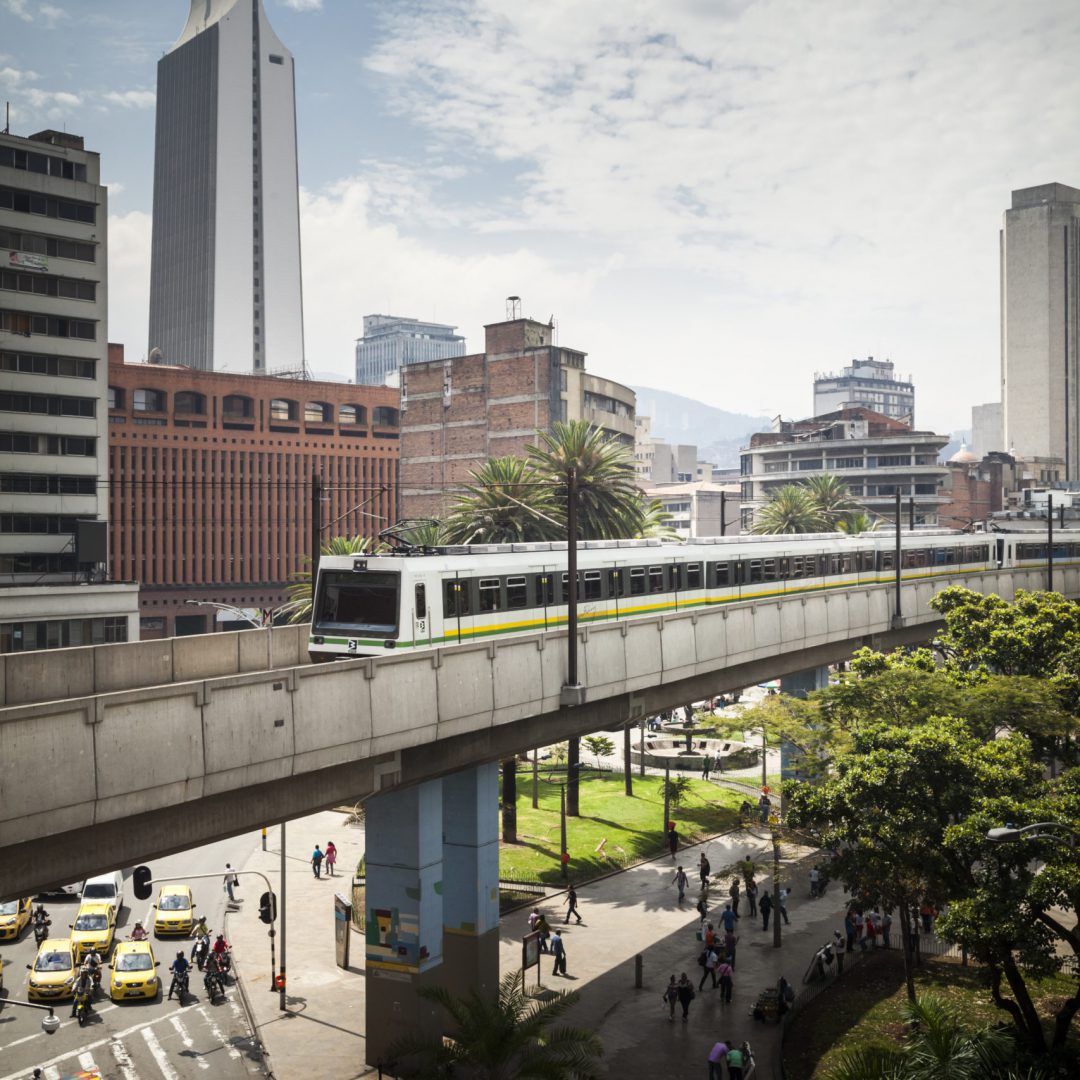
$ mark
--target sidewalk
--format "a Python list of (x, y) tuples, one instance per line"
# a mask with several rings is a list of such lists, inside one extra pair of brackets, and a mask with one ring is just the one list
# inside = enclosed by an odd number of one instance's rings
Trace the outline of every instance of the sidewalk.
[[(671, 974), (686, 971), (696, 986), (703, 972), (698, 966), (696, 893), (698, 854), (705, 849), (715, 874), (748, 854), (759, 863), (758, 886), (771, 888), (771, 845), (742, 831), (681, 850), (678, 859), (692, 880), (685, 904), (678, 908), (670, 856), (632, 868), (578, 889), (583, 924), (565, 927), (568, 977), (552, 977), (550, 957), (541, 956), (540, 978), (546, 987), (580, 990), (581, 999), (566, 1021), (598, 1032), (606, 1049), (600, 1071), (612, 1077), (674, 1078), (700, 1074), (709, 1050), (717, 1038), (748, 1039), (754, 1049), (760, 1080), (770, 1080), (778, 1043), (778, 1026), (754, 1023), (748, 1011), (762, 988), (775, 985), (781, 973), (797, 988), (813, 954), (842, 922), (842, 891), (835, 887), (824, 901), (810, 901), (804, 869), (796, 868), (789, 905), (782, 949), (773, 949), (772, 924), (766, 934), (742, 903), (733, 1002), (725, 1007), (708, 984), (691, 1005), (689, 1023), (671, 1022), (660, 998)], [(350, 1080), (375, 1073), (363, 1065), (365, 1004), (364, 945), (361, 935), (353, 933), (350, 970), (335, 967), (332, 892), (350, 893), (351, 873), (364, 850), (363, 829), (343, 828), (341, 813), (326, 812), (288, 824), (288, 1015), (278, 1012), (278, 995), (270, 992), (269, 949), (264, 926), (252, 911), (229, 915), (228, 931), (257, 1029), (277, 1080), (306, 1080), (314, 1066), (324, 1080)], [(504, 972), (518, 968), (529, 908), (507, 914), (502, 923), (501, 967)], [(339, 848), (339, 882), (315, 880), (308, 863), (312, 847), (331, 838)], [(269, 829), (268, 852), (256, 851), (244, 869), (261, 869), (277, 888), (279, 829)], [(564, 895), (559, 893), (539, 905), (553, 927), (562, 925)], [(709, 911), (722, 911), (727, 889), (715, 883)], [(634, 956), (643, 954), (643, 989), (634, 989)], [(531, 969), (526, 982), (535, 986), (537, 970)], [(246, 908), (258, 903), (249, 890)]]

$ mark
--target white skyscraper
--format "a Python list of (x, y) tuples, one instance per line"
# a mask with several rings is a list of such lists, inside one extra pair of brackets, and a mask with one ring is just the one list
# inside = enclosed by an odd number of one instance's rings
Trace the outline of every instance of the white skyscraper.
[(260, 0), (193, 0), (182, 36), (158, 64), (149, 348), (168, 362), (202, 369), (269, 373), (303, 368), (303, 334), (293, 58), (272, 31)]

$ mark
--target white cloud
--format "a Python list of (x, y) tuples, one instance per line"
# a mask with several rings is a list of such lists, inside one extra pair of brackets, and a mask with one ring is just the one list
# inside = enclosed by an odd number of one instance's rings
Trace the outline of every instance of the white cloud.
[(20, 70), (6, 66), (0, 69), (0, 85), (11, 92), (22, 88), (25, 83), (34, 81), (39, 78), (36, 72), (29, 70)]
[(125, 91), (109, 91), (103, 95), (104, 100), (113, 104), (126, 108), (152, 108), (156, 100), (155, 90), (134, 89)]
[(34, 7), (29, 0), (4, 0), (5, 7), (9, 12), (25, 22), (33, 22), (38, 15), (47, 28), (53, 28), (62, 17), (66, 14), (64, 10), (49, 3), (41, 3)]
[(323, 4), (323, 0), (282, 0), (283, 6), (293, 10), (302, 12), (307, 11), (318, 11), (322, 10)]
[(28, 0), (5, 0), (5, 6), (12, 14), (24, 21), (29, 22), (33, 21), (33, 15), (29, 7)]
[(26, 99), (33, 108), (45, 109), (48, 115), (82, 106), (83, 99), (80, 95), (66, 91), (46, 91), (35, 88), (28, 88), (25, 92)]
[[(145, 356), (148, 331), (149, 279), (151, 235), (151, 215), (139, 210), (125, 214), (109, 216), (108, 261), (109, 277), (109, 319), (108, 336), (110, 341), (125, 344), (129, 359), (137, 360)], [(110, 192), (116, 192), (117, 185), (109, 184)]]
[(62, 18), (67, 14), (63, 9), (47, 3), (40, 4), (39, 11), (47, 26), (51, 28)]

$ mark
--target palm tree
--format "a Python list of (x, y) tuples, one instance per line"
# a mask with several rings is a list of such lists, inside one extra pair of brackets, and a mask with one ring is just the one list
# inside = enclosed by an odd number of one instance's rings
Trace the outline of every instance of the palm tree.
[(555, 504), (552, 486), (525, 458), (509, 456), (490, 459), (470, 474), (472, 480), (455, 499), (445, 526), (445, 537), (452, 543), (512, 543), (561, 539), (565, 538), (564, 511)]
[(820, 473), (805, 480), (802, 485), (806, 488), (820, 516), (829, 528), (833, 528), (847, 515), (862, 509), (852, 498), (847, 484), (841, 478), (829, 473)]
[[(303, 561), (307, 568), (292, 575), (295, 580), (285, 589), (290, 598), (285, 607), (288, 611), (288, 621), (292, 623), (302, 623), (311, 619), (312, 600), (311, 557), (304, 554)], [(351, 555), (383, 550), (385, 545), (375, 543), (369, 538), (358, 534), (352, 537), (340, 536), (332, 537), (322, 544), (320, 551), (321, 555)]]
[(864, 510), (858, 510), (849, 513), (837, 520), (836, 525), (838, 531), (851, 535), (878, 531), (880, 519), (874, 515)]
[(416, 1064), (420, 1078), (448, 1077), (459, 1067), (478, 1080), (586, 1080), (594, 1075), (592, 1069), (604, 1050), (598, 1036), (584, 1028), (550, 1026), (579, 999), (577, 991), (557, 992), (543, 1002), (526, 996), (521, 989), (521, 971), (504, 974), (493, 1001), (472, 990), (461, 998), (436, 985), (417, 989), (422, 997), (441, 1006), (450, 1017), (451, 1029), (446, 1036), (404, 1038), (388, 1050), (392, 1059)]
[(768, 502), (757, 515), (753, 530), (754, 534), (787, 534), (826, 531), (829, 526), (823, 519), (807, 488), (800, 484), (787, 484), (772, 493)]

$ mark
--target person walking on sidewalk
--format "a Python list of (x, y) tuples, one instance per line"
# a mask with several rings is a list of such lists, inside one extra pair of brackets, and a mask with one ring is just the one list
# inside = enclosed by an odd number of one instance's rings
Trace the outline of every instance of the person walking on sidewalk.
[(677, 872), (671, 882), (676, 884), (678, 889), (678, 902), (680, 906), (684, 903), (685, 893), (688, 882), (688, 878), (681, 865), (677, 867)]
[(762, 916), (763, 922), (763, 930), (767, 931), (769, 923), (770, 915), (773, 905), (769, 890), (765, 889), (759, 901), (758, 906)]
[(678, 1001), (678, 990), (676, 976), (672, 974), (668, 985), (663, 995), (663, 1000), (669, 1009), (669, 1020), (673, 1023), (675, 1016), (675, 1008)]
[(846, 937), (838, 930), (834, 930), (833, 952), (836, 958), (838, 976), (843, 974), (844, 964), (844, 958), (847, 950), (846, 945)]
[(566, 902), (567, 906), (567, 913), (564, 921), (564, 925), (569, 923), (571, 916), (574, 916), (577, 920), (577, 924), (581, 924), (582, 920), (577, 908), (577, 894), (572, 884), (568, 889)]
[(311, 863), (313, 870), (314, 877), (318, 880), (321, 876), (321, 868), (324, 857), (324, 854), (317, 843), (311, 857)]
[(333, 842), (329, 841), (326, 846), (325, 853), (325, 863), (328, 876), (334, 876), (334, 867), (336, 862), (337, 850)]
[(730, 966), (734, 969), (735, 965), (736, 949), (738, 939), (734, 932), (729, 930), (724, 933), (723, 948)]
[(755, 868), (753, 861), (748, 855), (739, 864), (739, 869), (743, 877), (745, 883), (748, 889), (751, 881), (753, 881)]
[(705, 947), (702, 953), (699, 957), (699, 963), (702, 967), (703, 971), (698, 989), (700, 991), (704, 989), (704, 984), (707, 978), (711, 977), (712, 981), (712, 986), (715, 990), (717, 983), (716, 971), (719, 961), (719, 957), (713, 948)]
[(669, 828), (667, 834), (667, 840), (670, 854), (673, 861), (675, 860), (679, 842), (679, 837), (676, 829), (673, 823), (669, 823)]
[(702, 771), (701, 779), (708, 781), (712, 763), (711, 755), (706, 751), (703, 756)]
[(785, 925), (789, 925), (789, 920), (787, 910), (787, 900), (791, 890), (780, 886), (776, 891), (779, 911)]
[(720, 919), (726, 931), (733, 931), (735, 923), (738, 917), (733, 911), (730, 903), (725, 905), (725, 909), (721, 914)]
[(727, 1063), (729, 1080), (743, 1080), (743, 1073), (745, 1061), (745, 1056), (740, 1048), (733, 1046), (728, 1051), (726, 1059)]
[(757, 906), (758, 888), (754, 880), (751, 876), (746, 883), (745, 890), (745, 894), (748, 904), (750, 917), (757, 918)]
[(688, 1013), (690, 1004), (696, 995), (686, 972), (682, 972), (677, 987), (677, 995), (682, 1008), (682, 1019), (685, 1024), (688, 1019)]
[(711, 865), (703, 851), (700, 856), (699, 865), (699, 873), (702, 890), (707, 890), (708, 886), (708, 881), (711, 871)]
[(566, 952), (564, 943), (559, 930), (555, 930), (551, 940), (551, 952), (554, 958), (553, 975), (566, 975)]
[(717, 1041), (714, 1045), (709, 1054), (707, 1059), (708, 1067), (708, 1080), (724, 1080), (723, 1073), (723, 1067), (729, 1047), (722, 1041)]
[(721, 992), (721, 1004), (730, 1004), (732, 999), (734, 969), (728, 961), (724, 960), (718, 964), (716, 973), (719, 979), (719, 983)]
[(236, 873), (232, 868), (230, 863), (226, 863), (223, 885), (228, 897), (230, 903), (238, 902), (234, 891), (238, 884), (238, 878)]
[(731, 905), (735, 915), (736, 919), (740, 918), (739, 912), (739, 908), (741, 896), (739, 879), (736, 876), (732, 881), (729, 891), (729, 895), (731, 899)]

